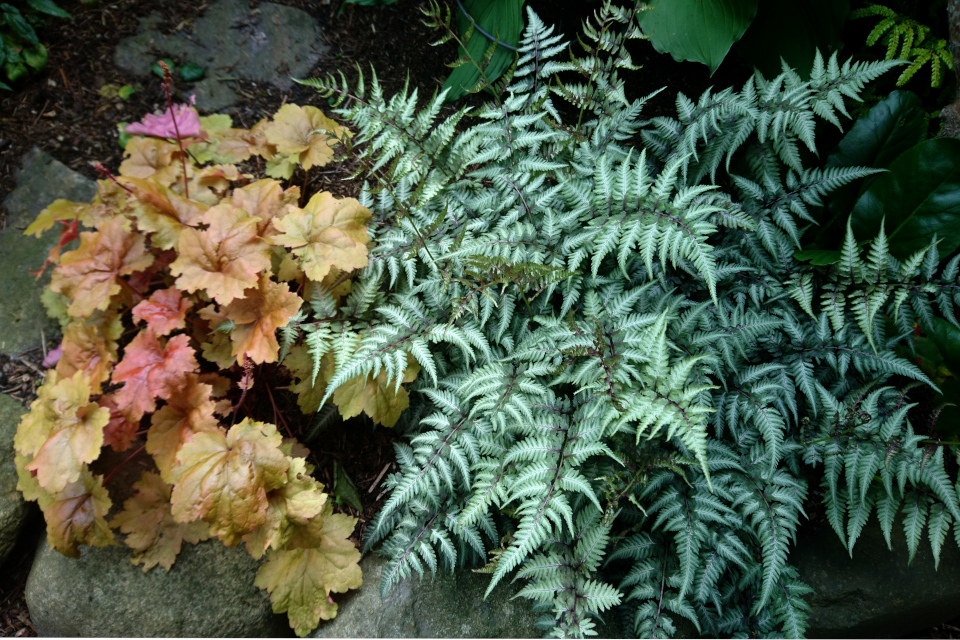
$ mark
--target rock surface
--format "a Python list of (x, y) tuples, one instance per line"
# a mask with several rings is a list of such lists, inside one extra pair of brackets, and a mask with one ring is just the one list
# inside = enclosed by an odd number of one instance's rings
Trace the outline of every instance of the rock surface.
[(908, 554), (905, 537), (899, 523), (894, 526), (892, 541), (894, 552), (888, 549), (876, 520), (868, 523), (854, 548), (852, 560), (829, 525), (802, 532), (790, 559), (799, 569), (800, 579), (815, 590), (809, 601), (811, 605), (810, 627), (806, 635), (811, 638), (854, 637), (901, 637), (960, 616), (960, 551), (952, 539), (945, 540), (938, 571), (934, 571), (934, 564), (926, 531), (913, 562), (907, 567)]
[(285, 615), (273, 614), (267, 594), (253, 585), (258, 563), (241, 547), (226, 547), (217, 540), (184, 547), (169, 573), (159, 567), (144, 573), (130, 562), (131, 551), (125, 547), (95, 548), (81, 547), (81, 559), (68, 558), (51, 549), (42, 538), (26, 584), (25, 596), (33, 623), (41, 636), (133, 637), (289, 637), (293, 635)]
[[(360, 563), (364, 573), (364, 584), (358, 591), (349, 593), (340, 601), (337, 618), (323, 623), (308, 637), (319, 638), (353, 637), (358, 638), (392, 637), (397, 638), (419, 637), (424, 638), (487, 638), (500, 637), (527, 638), (542, 637), (544, 632), (533, 627), (539, 615), (532, 612), (530, 601), (523, 598), (511, 599), (521, 586), (503, 582), (484, 602), (483, 595), (489, 582), (490, 576), (463, 571), (453, 574), (439, 573), (432, 581), (428, 572), (421, 583), (416, 576), (393, 587), (385, 598), (381, 598), (379, 588), (385, 560), (371, 553)], [(613, 627), (599, 628), (600, 637), (620, 637)]]
[(1, 203), (7, 212), (6, 225), (0, 232), (0, 311), (0, 353), (14, 355), (39, 345), (41, 341), (40, 328), (45, 329), (47, 337), (59, 330), (56, 321), (48, 318), (39, 298), (41, 291), (49, 282), (50, 269), (39, 281), (30, 272), (43, 264), (50, 249), (58, 243), (58, 232), (52, 229), (39, 239), (21, 234), (40, 211), (56, 199), (63, 198), (74, 201), (89, 201), (96, 193), (95, 182), (70, 169), (47, 154), (35, 148), (24, 157), (16, 177), (18, 186)]
[(160, 32), (161, 15), (155, 12), (140, 20), (138, 34), (121, 40), (114, 53), (114, 61), (117, 66), (136, 75), (146, 76), (150, 74), (150, 66), (160, 57), (170, 56), (178, 64), (195, 63), (206, 69), (206, 77), (193, 87), (199, 109), (206, 111), (224, 110), (236, 103), (237, 97), (228, 83), (233, 79), (268, 82), (285, 91), (292, 85), (291, 77), (304, 77), (311, 71), (326, 47), (320, 39), (320, 30), (316, 20), (302, 10), (267, 2), (260, 3), (253, 11), (246, 0), (218, 0), (207, 8), (202, 17), (196, 20), (191, 29), (184, 29), (171, 36)]
[(28, 516), (27, 506), (17, 488), (17, 477), (14, 461), (13, 439), (22, 414), (25, 410), (17, 401), (8, 396), (0, 394), (0, 566), (1, 568), (15, 545)]

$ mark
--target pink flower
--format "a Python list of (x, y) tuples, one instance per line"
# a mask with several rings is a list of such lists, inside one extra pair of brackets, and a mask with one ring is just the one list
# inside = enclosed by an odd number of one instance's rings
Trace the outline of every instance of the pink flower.
[(53, 368), (57, 365), (63, 354), (62, 344), (48, 352), (46, 356), (42, 362), (42, 366), (47, 369)]
[[(128, 134), (152, 136), (169, 139), (177, 138), (177, 128), (182, 139), (201, 137), (201, 125), (198, 112), (191, 105), (183, 104), (175, 107), (176, 115), (172, 117), (169, 109), (160, 115), (149, 114), (145, 116), (141, 122), (128, 125), (125, 130)], [(175, 117), (176, 129), (173, 123)]]

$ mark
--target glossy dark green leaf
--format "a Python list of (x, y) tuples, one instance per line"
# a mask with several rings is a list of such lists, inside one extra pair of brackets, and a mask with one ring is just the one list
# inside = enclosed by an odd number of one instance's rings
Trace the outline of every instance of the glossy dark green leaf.
[(333, 487), (334, 495), (343, 503), (359, 511), (363, 509), (359, 494), (354, 483), (342, 466), (338, 461), (334, 461), (334, 470), (333, 474), (334, 478)]
[(938, 247), (941, 258), (960, 248), (960, 140), (952, 138), (939, 138), (923, 142), (907, 150), (888, 166), (889, 172), (879, 176), (859, 199), (851, 215), (852, 230), (858, 240), (872, 239), (879, 231), (881, 222), (885, 217), (885, 228), (889, 238), (891, 253), (900, 260), (905, 259), (915, 252), (928, 246), (935, 234), (941, 241)]
[(38, 45), (39, 41), (33, 28), (20, 13), (19, 11), (7, 11), (5, 7), (10, 5), (5, 5), (4, 9), (3, 20), (10, 28), (12, 33), (19, 39), (31, 45)]
[[(0, 68), (4, 64), (7, 59), (7, 53), (8, 49), (4, 39), (1, 35), (0, 38)], [(2, 21), (2, 18), (0, 18), (0, 21)]]
[(27, 74), (28, 70), (26, 66), (19, 62), (11, 62), (8, 60), (4, 65), (4, 71), (8, 79), (12, 82), (14, 82), (23, 76)]
[[(516, 47), (523, 27), (522, 12), (523, 0), (467, 0), (462, 3), (465, 10), (476, 22), (477, 28), (473, 29), (466, 43), (466, 54), (479, 64), (483, 62), (484, 55), (490, 48), (494, 41), (483, 34), (480, 29), (493, 36), (497, 37), (501, 43)], [(481, 80), (481, 73), (475, 64), (469, 62), (454, 69), (444, 84), (443, 89), (449, 89), (446, 101), (453, 101), (473, 90)], [(493, 82), (507, 70), (515, 59), (516, 52), (498, 44), (483, 72), (488, 82)], [(461, 34), (466, 34), (470, 29), (470, 21), (462, 11), (458, 11), (458, 25)], [(459, 49), (459, 56), (465, 56), (463, 49)]]
[(51, 0), (27, 0), (27, 4), (36, 11), (56, 17), (64, 18), (72, 20), (72, 16), (67, 12), (59, 7)]
[(808, 249), (804, 249), (794, 253), (793, 257), (797, 260), (803, 262), (810, 261), (811, 265), (822, 266), (834, 264), (840, 261), (840, 251), (834, 250)]
[(659, 0), (649, 9), (641, 13), (638, 20), (643, 33), (648, 36), (657, 51), (671, 54), (675, 60), (700, 62), (708, 66), (712, 75), (728, 53), (732, 45), (743, 37), (758, 11), (758, 0)]
[(195, 82), (201, 80), (205, 75), (206, 69), (194, 63), (188, 63), (179, 68), (178, 73), (182, 79), (188, 82)]
[(127, 100), (136, 93), (136, 89), (130, 85), (124, 85), (119, 88), (118, 92), (118, 96), (123, 100)]
[(947, 368), (955, 375), (960, 375), (960, 330), (943, 318), (934, 317), (931, 323), (924, 326), (923, 329), (930, 341), (935, 345)]
[(34, 47), (26, 49), (22, 52), (22, 56), (26, 64), (37, 71), (45, 67), (48, 59), (48, 54), (46, 48), (41, 44), (39, 44)]
[(809, 76), (817, 49), (826, 57), (841, 46), (841, 34), (849, 8), (849, 0), (763, 0), (759, 4), (754, 20), (736, 47), (737, 53), (770, 78), (782, 72), (781, 59), (803, 76)]

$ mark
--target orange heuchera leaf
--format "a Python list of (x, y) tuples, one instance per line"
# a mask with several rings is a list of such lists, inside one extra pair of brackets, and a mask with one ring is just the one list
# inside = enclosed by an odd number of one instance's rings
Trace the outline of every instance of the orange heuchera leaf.
[(53, 272), (51, 287), (54, 291), (62, 293), (72, 300), (67, 312), (74, 317), (87, 317), (97, 309), (106, 310), (112, 297), (121, 290), (120, 277), (151, 266), (154, 259), (145, 249), (143, 236), (124, 229), (125, 219), (117, 218), (105, 222), (98, 231), (81, 233), (81, 247), (62, 256), (59, 266)]
[(133, 308), (132, 315), (135, 322), (146, 321), (148, 327), (152, 328), (157, 335), (167, 335), (173, 330), (185, 328), (185, 318), (187, 312), (194, 303), (190, 300), (182, 297), (180, 291), (174, 288), (155, 291), (147, 300), (142, 301)]
[(180, 233), (184, 228), (195, 226), (201, 222), (203, 214), (208, 209), (207, 205), (185, 198), (166, 187), (149, 180), (134, 178), (121, 178), (120, 182), (128, 186), (136, 195), (133, 212), (137, 219), (138, 226), (143, 230), (152, 233), (151, 241), (152, 245), (164, 249), (169, 249), (176, 246)]
[(223, 314), (236, 324), (231, 333), (234, 356), (239, 356), (238, 361), (245, 355), (256, 363), (275, 362), (279, 351), (279, 346), (276, 336), (276, 329), (286, 326), (290, 318), (297, 313), (304, 301), (295, 293), (290, 292), (287, 284), (278, 284), (271, 281), (267, 273), (261, 275), (258, 289), (247, 289), (244, 297), (233, 301), (224, 307)]
[(184, 444), (177, 456), (177, 464), (173, 469), (172, 479), (175, 485), (172, 496), (172, 512), (177, 523), (202, 519), (211, 524), (211, 532), (230, 547), (266, 521), (267, 503), (267, 492), (286, 484), (289, 461), (279, 448), (282, 440), (274, 425), (245, 420), (233, 427), (225, 434), (218, 430), (195, 433), (190, 441)]
[(196, 375), (188, 374), (177, 392), (168, 400), (168, 404), (153, 414), (147, 436), (146, 451), (152, 455), (164, 481), (170, 482), (177, 454), (184, 443), (190, 441), (195, 433), (218, 430), (218, 422), (214, 414), (215, 406), (210, 385), (201, 383)]
[(257, 219), (249, 216), (242, 210), (227, 203), (223, 203), (207, 211), (203, 219), (209, 226), (208, 230), (183, 229), (178, 245), (179, 256), (171, 266), (171, 272), (178, 277), (176, 283), (178, 288), (184, 291), (202, 290), (223, 305), (234, 299), (243, 297), (244, 289), (257, 286), (259, 273), (270, 266), (270, 247), (257, 236)]
[(102, 547), (116, 545), (113, 535), (105, 519), (112, 505), (107, 491), (102, 485), (102, 477), (93, 475), (88, 469), (84, 468), (78, 479), (68, 484), (60, 491), (52, 495), (41, 496), (38, 501), (47, 522), (47, 540), (51, 547), (70, 557), (80, 557), (79, 545)]
[(332, 145), (348, 134), (346, 129), (324, 115), (320, 109), (310, 106), (302, 107), (292, 104), (285, 104), (275, 115), (272, 122), (263, 128), (268, 142), (274, 145), (280, 153), (299, 153), (298, 160), (305, 170), (327, 164), (335, 155)]
[(313, 518), (308, 526), (312, 533), (310, 546), (268, 551), (268, 561), (259, 569), (255, 582), (256, 586), (267, 590), (271, 597), (274, 613), (287, 612), (291, 626), (300, 637), (304, 637), (319, 624), (320, 619), (329, 620), (336, 616), (337, 606), (328, 599), (330, 592), (340, 593), (363, 586), (362, 572), (359, 566), (360, 553), (349, 539), (358, 519), (342, 514), (332, 514), (332, 505), (328, 502), (320, 516)]
[(309, 475), (305, 459), (290, 456), (288, 473), (289, 483), (267, 494), (268, 504), (266, 522), (243, 538), (249, 552), (256, 559), (260, 559), (268, 548), (280, 549), (284, 547), (297, 527), (307, 525), (312, 519), (320, 514), (327, 500), (327, 494), (323, 493), (323, 486)]
[(85, 464), (95, 460), (99, 455), (103, 440), (103, 429), (109, 419), (109, 411), (90, 401), (90, 383), (79, 370), (73, 377), (61, 379), (53, 372), (49, 372), (47, 380), (38, 391), (38, 399), (32, 403), (30, 412), (23, 417), (14, 440), (15, 449), (22, 454), (34, 457), (25, 468), (29, 471), (35, 471), (39, 485), (49, 493), (61, 492), (67, 484), (77, 481)]
[(283, 190), (281, 183), (271, 179), (262, 179), (233, 191), (230, 201), (233, 205), (245, 211), (251, 216), (258, 217), (258, 234), (262, 237), (276, 232), (270, 223), (276, 217), (282, 213), (286, 205), (298, 202), (300, 195), (299, 187), (293, 187)]
[(57, 364), (56, 369), (61, 379), (71, 377), (78, 371), (82, 371), (89, 381), (92, 394), (101, 393), (101, 383), (108, 381), (114, 364), (117, 358), (118, 340), (122, 333), (122, 325), (118, 314), (112, 311), (104, 312), (97, 311), (89, 320), (75, 320), (65, 327), (61, 345), (62, 355)]
[(114, 451), (121, 452), (128, 450), (136, 438), (136, 434), (140, 425), (139, 421), (132, 421), (128, 419), (125, 413), (116, 402), (115, 394), (108, 394), (98, 398), (98, 405), (110, 411), (109, 421), (104, 429), (104, 446), (110, 446)]
[[(409, 407), (409, 394), (405, 388), (396, 389), (395, 381), (387, 382), (387, 373), (383, 369), (375, 379), (371, 374), (350, 379), (334, 392), (333, 399), (344, 419), (358, 415), (363, 411), (375, 421), (389, 428), (395, 425), (402, 411)], [(402, 382), (413, 382), (420, 370), (420, 366), (416, 361), (408, 357), (408, 363)]]
[(155, 473), (144, 472), (140, 481), (133, 485), (137, 492), (134, 497), (124, 501), (124, 510), (110, 522), (111, 526), (118, 527), (122, 533), (128, 534), (124, 543), (136, 552), (132, 560), (135, 565), (143, 564), (142, 570), (146, 572), (158, 564), (169, 571), (180, 551), (184, 540), (193, 545), (210, 537), (209, 526), (204, 522), (178, 523), (173, 519), (170, 502), (171, 487)]
[(196, 371), (198, 365), (193, 348), (189, 346), (189, 337), (185, 335), (174, 336), (162, 347), (154, 331), (148, 327), (135, 337), (125, 348), (123, 359), (116, 367), (112, 379), (114, 383), (124, 382), (124, 386), (115, 394), (117, 402), (132, 420), (139, 420), (144, 413), (155, 411), (157, 398), (168, 399), (182, 387), (186, 374)]
[(288, 206), (289, 213), (280, 219), (275, 218), (273, 224), (282, 233), (271, 238), (272, 243), (292, 248), (301, 261), (301, 268), (311, 280), (322, 281), (333, 266), (345, 271), (366, 267), (368, 263), (366, 243), (370, 240), (365, 227), (371, 216), (371, 212), (352, 198), (338, 199), (328, 192), (322, 192), (313, 196), (304, 209)]
[(178, 158), (175, 163), (174, 154), (178, 154), (179, 150), (178, 146), (157, 138), (136, 136), (129, 139), (124, 150), (125, 159), (118, 168), (121, 176), (145, 179), (150, 179), (167, 188), (178, 179), (182, 170)]
[(268, 120), (263, 119), (250, 130), (232, 128), (218, 133), (219, 143), (217, 147), (217, 153), (222, 156), (228, 157), (235, 162), (239, 163), (248, 159), (253, 155), (258, 155), (270, 160), (276, 152), (276, 148), (268, 142), (265, 133), (265, 129), (268, 125)]

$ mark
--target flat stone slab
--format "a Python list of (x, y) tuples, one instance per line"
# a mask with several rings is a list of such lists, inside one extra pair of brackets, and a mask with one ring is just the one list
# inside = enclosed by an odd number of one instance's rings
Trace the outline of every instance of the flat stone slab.
[(5, 229), (0, 230), (0, 306), (0, 354), (15, 355), (41, 344), (41, 326), (49, 337), (60, 329), (57, 322), (49, 318), (40, 301), (41, 291), (49, 284), (50, 268), (39, 281), (29, 271), (41, 268), (50, 249), (58, 243), (59, 231), (53, 228), (39, 238), (23, 235), (23, 231), (41, 210), (58, 198), (81, 202), (91, 200), (96, 193), (96, 183), (69, 168), (36, 147), (25, 155), (16, 176), (17, 186), (1, 203), (7, 213)]
[(192, 26), (172, 35), (162, 33), (158, 28), (162, 21), (162, 15), (155, 12), (141, 19), (138, 33), (120, 41), (113, 55), (116, 66), (136, 75), (145, 76), (151, 75), (150, 66), (162, 57), (172, 57), (178, 64), (195, 63), (206, 69), (206, 77), (192, 87), (201, 111), (221, 111), (235, 104), (238, 99), (230, 84), (230, 78), (270, 83), (284, 91), (292, 85), (291, 77), (306, 77), (327, 48), (321, 41), (319, 24), (312, 16), (299, 9), (266, 2), (251, 11), (248, 0), (216, 0)]
[(267, 594), (253, 585), (259, 563), (249, 556), (244, 547), (226, 547), (217, 540), (193, 545), (185, 543), (170, 572), (158, 566), (146, 573), (130, 562), (132, 551), (125, 547), (94, 548), (82, 547), (80, 559), (69, 558), (49, 548), (44, 537), (40, 542), (26, 585), (25, 597), (33, 624), (41, 636), (128, 637), (293, 637), (286, 615), (274, 614)]
[(19, 402), (7, 395), (0, 394), (0, 568), (15, 546), (20, 533), (28, 517), (27, 506), (17, 488), (17, 475), (14, 463), (13, 441), (21, 416), (26, 410)]
[(905, 536), (899, 520), (894, 526), (891, 538), (894, 551), (888, 549), (876, 519), (872, 519), (865, 527), (850, 557), (829, 525), (824, 524), (802, 532), (789, 560), (797, 566), (800, 579), (815, 591), (808, 599), (811, 608), (807, 638), (888, 638), (903, 637), (960, 616), (960, 551), (950, 536), (943, 544), (939, 568), (935, 569), (926, 529), (913, 562), (907, 566), (908, 554)]

